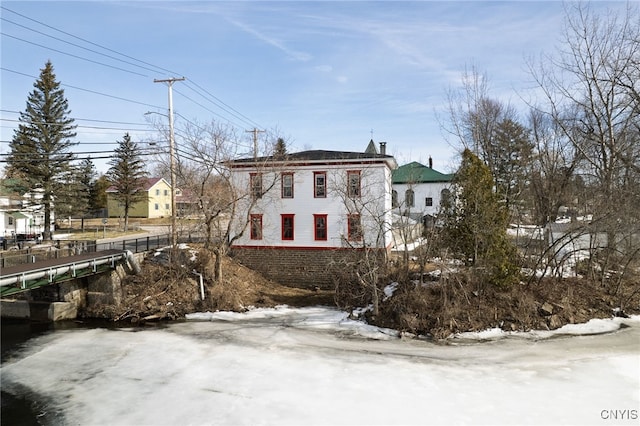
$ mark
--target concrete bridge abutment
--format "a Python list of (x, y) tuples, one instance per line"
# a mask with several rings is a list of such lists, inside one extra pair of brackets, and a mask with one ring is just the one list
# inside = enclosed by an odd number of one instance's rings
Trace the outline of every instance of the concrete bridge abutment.
[[(22, 293), (21, 298), (0, 300), (0, 314), (3, 318), (30, 319), (36, 321), (57, 321), (75, 319), (81, 314), (85, 313), (90, 316), (94, 312), (104, 311), (105, 307), (119, 308), (123, 300), (122, 280), (128, 275), (136, 272), (136, 268), (126, 262), (118, 262), (113, 269), (97, 274), (74, 279)], [(145, 253), (139, 253), (134, 255), (136, 262), (142, 262)]]

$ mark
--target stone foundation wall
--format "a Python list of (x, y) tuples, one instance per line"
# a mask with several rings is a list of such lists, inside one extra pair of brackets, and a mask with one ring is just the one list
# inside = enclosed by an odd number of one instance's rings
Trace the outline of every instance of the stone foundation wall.
[[(340, 249), (319, 250), (315, 249), (299, 249), (289, 248), (285, 249), (232, 247), (231, 254), (233, 258), (246, 266), (259, 272), (266, 277), (286, 286), (301, 288), (309, 288), (334, 289), (336, 276), (344, 277), (349, 275), (348, 265), (357, 253), (352, 250)], [(380, 254), (384, 254), (385, 250), (380, 250)]]

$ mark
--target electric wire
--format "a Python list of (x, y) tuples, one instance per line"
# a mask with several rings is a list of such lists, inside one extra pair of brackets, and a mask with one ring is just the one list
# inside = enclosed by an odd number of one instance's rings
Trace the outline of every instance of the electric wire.
[[(262, 127), (257, 123), (216, 97), (197, 83), (191, 80), (187, 80), (186, 87), (207, 101), (244, 123), (258, 127)], [(0, 5), (1, 9), (5, 10), (71, 37), (100, 48), (166, 72), (177, 75), (171, 71), (143, 61), (61, 30), (8, 9)], [(29, 27), (16, 23), (5, 18), (1, 18), (5, 21), (34, 32), (54, 39), (108, 58), (150, 71), (156, 71), (150, 68), (145, 67), (104, 54), (44, 33)], [(101, 65), (145, 77), (146, 75), (67, 53), (7, 34), (1, 33), (6, 36), (47, 49)], [(164, 108), (154, 105), (75, 86), (61, 83), (62, 86), (115, 99), (159, 109)], [(176, 90), (184, 98), (207, 111), (237, 127), (245, 127), (214, 111), (181, 92)], [(120, 131), (129, 129), (93, 126), (76, 125), (77, 128), (99, 130)], [(107, 120), (77, 119), (96, 122), (142, 126), (142, 123), (111, 122)], [(2, 70), (35, 79), (39, 78), (17, 71), (1, 67)], [(180, 114), (176, 113), (193, 126), (200, 127)], [(238, 144), (238, 146), (251, 149), (249, 145)], [(153, 129), (147, 130), (139, 129), (135, 132), (144, 131), (158, 131)], [(186, 151), (178, 150), (184, 155), (189, 155), (195, 161)], [(98, 142), (98, 144), (114, 144), (110, 142)], [(92, 157), (94, 159), (111, 157)], [(18, 121), (16, 120), (2, 119), (6, 121)], [(87, 144), (92, 142), (81, 142)], [(199, 89), (194, 89), (192, 85)]]
[[(68, 41), (62, 39), (42, 32), (29, 27), (25, 26), (2, 17), (0, 17), (0, 20), (4, 21), (23, 28), (34, 32), (70, 45), (90, 52), (95, 53), (126, 64), (131, 65), (151, 71), (156, 72), (155, 70), (148, 68), (117, 58), (113, 56), (102, 53)], [(146, 74), (145, 77), (149, 77)]]
[(40, 21), (19, 13), (0, 5), (0, 9), (4, 10), (36, 23), (53, 30), (73, 38), (84, 42), (99, 48), (119, 55), (124, 57), (141, 63), (155, 68), (159, 70), (163, 71), (169, 74), (176, 74), (171, 71), (166, 69), (146, 62), (130, 56), (109, 48), (88, 40), (59, 29)]
[[(163, 107), (147, 103), (125, 98), (108, 94), (103, 93), (96, 91), (75, 86), (63, 83), (60, 83), (60, 85), (66, 87), (86, 92), (103, 96), (108, 97), (114, 99), (136, 104), (158, 109)], [(4, 67), (0, 67), (0, 71), (1, 70), (13, 73), (31, 78), (36, 80), (40, 78), (39, 77), (31, 75), (10, 69)]]
[[(28, 30), (63, 42), (106, 57), (115, 60), (150, 71), (161, 70), (170, 74), (178, 74), (167, 69), (138, 59), (64, 31), (14, 11), (1, 5), (0, 8), (53, 30), (113, 53), (148, 66), (143, 66), (119, 59), (109, 55), (69, 42), (34, 29), (14, 22), (5, 18), (1, 19)], [(188, 84), (186, 86), (212, 104), (245, 123), (258, 127), (262, 127), (246, 116), (227, 104), (193, 81), (191, 81), (197, 88), (206, 93), (209, 97), (203, 95)], [(231, 123), (238, 127), (244, 127), (226, 117), (214, 112), (208, 108), (188, 97), (183, 95), (189, 100), (202, 108)], [(123, 71), (132, 73), (147, 77), (147, 76), (117, 67), (114, 67)], [(112, 67), (111, 65), (101, 63), (96, 61), (91, 61), (102, 65)], [(80, 59), (91, 60), (74, 55), (71, 55)], [(17, 38), (20, 40), (27, 42), (29, 41)], [(68, 53), (59, 51), (64, 54)], [(55, 48), (51, 50), (57, 51)], [(153, 67), (154, 69), (148, 68)], [(46, 47), (39, 45), (41, 47)]]
[(33, 42), (8, 34), (4, 32), (0, 32), (0, 36), (9, 37), (19, 41), (33, 45), (48, 50), (52, 51), (78, 59), (100, 65), (114, 69), (129, 73), (138, 75), (144, 77), (148, 77), (147, 75), (139, 73), (112, 65), (86, 58), (73, 54), (66, 52), (50, 47), (42, 45), (38, 43)]

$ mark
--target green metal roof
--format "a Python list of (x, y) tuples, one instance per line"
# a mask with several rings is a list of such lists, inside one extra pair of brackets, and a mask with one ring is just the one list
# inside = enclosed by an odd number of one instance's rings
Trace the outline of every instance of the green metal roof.
[(420, 183), (451, 182), (454, 176), (453, 174), (444, 174), (417, 162), (414, 162), (406, 164), (393, 171), (392, 182), (395, 184)]

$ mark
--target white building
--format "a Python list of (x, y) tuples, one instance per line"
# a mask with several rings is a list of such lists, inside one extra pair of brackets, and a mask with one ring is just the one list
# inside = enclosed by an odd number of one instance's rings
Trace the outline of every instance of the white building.
[(407, 216), (426, 225), (432, 224), (434, 218), (440, 209), (442, 199), (450, 194), (450, 188), (454, 174), (444, 174), (433, 169), (431, 157), (428, 167), (417, 162), (413, 162), (400, 167), (393, 172), (393, 189), (392, 194), (394, 210), (402, 215)]
[[(41, 205), (42, 194), (42, 190), (34, 190), (25, 194), (21, 197), (6, 195), (0, 195), (0, 239), (12, 240), (16, 239), (29, 239), (41, 237), (44, 230), (44, 213), (42, 203)], [(52, 224), (53, 222), (53, 213), (52, 215)]]
[[(246, 189), (246, 197), (239, 203), (235, 218), (247, 218), (249, 223), (241, 237), (232, 245), (232, 254), (244, 263), (285, 284), (300, 285), (303, 278), (314, 277), (314, 282), (307, 285), (331, 285), (328, 268), (336, 258), (350, 249), (370, 248), (388, 250), (392, 244), (391, 229), (391, 194), (392, 172), (397, 166), (394, 158), (384, 153), (366, 152), (349, 152), (315, 150), (288, 154), (282, 160), (272, 157), (235, 160), (226, 164), (230, 168), (234, 187)], [(240, 233), (245, 222), (240, 219), (236, 234)]]

